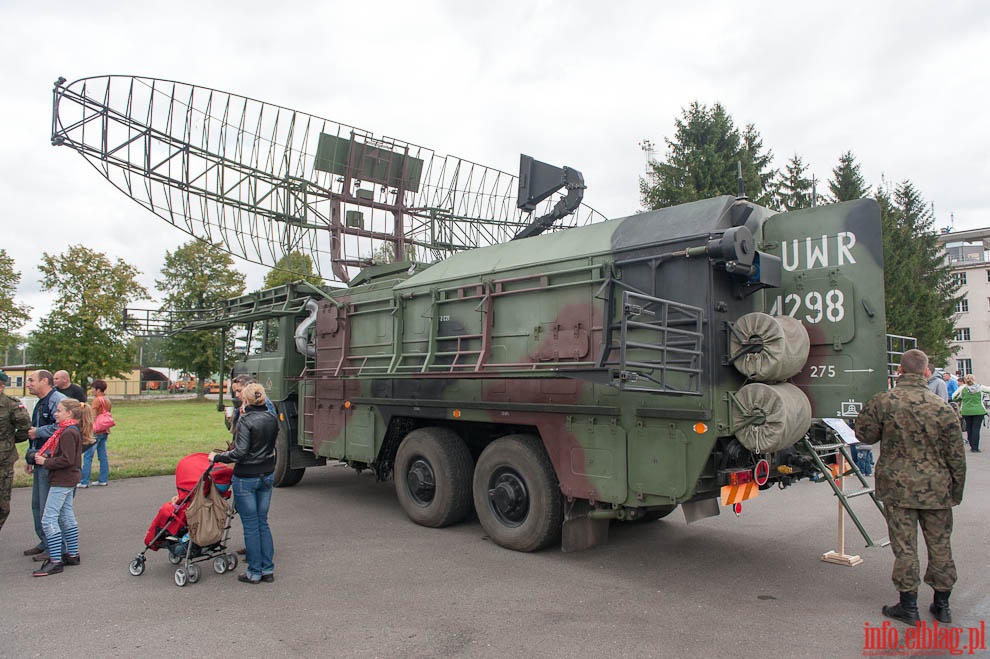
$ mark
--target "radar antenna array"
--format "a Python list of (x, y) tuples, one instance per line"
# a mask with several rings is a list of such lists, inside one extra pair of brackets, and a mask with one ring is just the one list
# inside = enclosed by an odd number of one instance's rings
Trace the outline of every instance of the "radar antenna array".
[[(72, 147), (119, 190), (172, 225), (235, 256), (272, 268), (287, 253), (300, 252), (312, 258), (315, 273), (327, 280), (347, 283), (360, 269), (373, 263), (404, 260), (437, 261), (456, 251), (508, 241), (530, 223), (531, 212), (546, 213), (564, 196), (556, 193), (537, 208), (526, 212), (516, 208), (517, 176), (456, 157), (440, 155), (425, 147), (228, 92), (173, 81), (134, 76), (108, 75), (54, 83), (52, 145)], [(553, 228), (583, 225), (605, 218), (584, 205), (573, 214), (559, 220)]]

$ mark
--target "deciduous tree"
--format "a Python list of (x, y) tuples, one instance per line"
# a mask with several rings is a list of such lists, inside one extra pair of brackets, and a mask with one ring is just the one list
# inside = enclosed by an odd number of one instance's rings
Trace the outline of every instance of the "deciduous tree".
[(321, 285), (323, 280), (313, 272), (313, 262), (310, 256), (294, 250), (283, 256), (265, 276), (263, 283), (264, 288), (271, 288), (300, 280), (304, 280), (315, 285)]
[[(193, 240), (166, 254), (161, 279), (156, 279), (157, 288), (165, 295), (165, 307), (176, 311), (189, 320), (208, 317), (224, 300), (243, 294), (245, 285), (243, 274), (235, 270), (230, 255), (207, 243)], [(198, 394), (203, 397), (202, 383), (220, 369), (220, 330), (183, 332), (172, 335), (168, 338), (165, 350), (168, 366), (196, 374)], [(232, 343), (229, 339), (224, 348), (230, 354)]]
[(120, 377), (133, 367), (134, 354), (124, 331), (122, 320), (127, 303), (148, 298), (148, 292), (136, 279), (141, 272), (121, 259), (112, 262), (106, 255), (80, 245), (72, 245), (66, 252), (56, 255), (44, 254), (39, 269), (43, 275), (42, 286), (46, 290), (55, 292), (53, 309), (41, 322), (39, 329), (31, 333), (29, 349), (38, 363), (51, 369), (64, 369), (77, 381), (84, 382), (86, 378)]
[(0, 352), (5, 352), (9, 349), (18, 347), (23, 338), (16, 333), (29, 320), (30, 307), (15, 301), (17, 287), (20, 282), (21, 274), (14, 269), (14, 259), (7, 254), (5, 249), (0, 248)]

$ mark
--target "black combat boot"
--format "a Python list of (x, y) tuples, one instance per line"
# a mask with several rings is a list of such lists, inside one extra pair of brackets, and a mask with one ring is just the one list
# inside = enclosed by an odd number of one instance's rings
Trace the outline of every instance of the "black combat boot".
[(949, 599), (951, 591), (936, 591), (934, 593), (934, 600), (930, 607), (930, 611), (939, 622), (946, 623), (951, 623), (951, 613), (949, 605)]
[(900, 592), (900, 600), (898, 604), (887, 606), (883, 606), (882, 611), (883, 615), (910, 625), (914, 625), (920, 618), (917, 606), (917, 592)]

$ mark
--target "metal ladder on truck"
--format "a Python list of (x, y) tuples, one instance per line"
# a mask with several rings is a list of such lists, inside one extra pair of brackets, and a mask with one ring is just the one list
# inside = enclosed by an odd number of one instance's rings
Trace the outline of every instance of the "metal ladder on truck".
[[(870, 497), (882, 515), (885, 513), (883, 504), (876, 496), (875, 489), (867, 480), (853, 458), (849, 444), (829, 432), (830, 437), (838, 440), (834, 443), (813, 444), (807, 436), (802, 440), (805, 449), (812, 457), (817, 468), (831, 488), (865, 540), (867, 547), (887, 547), (890, 543), (889, 538), (885, 537), (874, 540), (865, 528), (850, 503), (851, 499), (866, 495)], [(837, 475), (823, 459), (830, 455), (840, 456), (847, 469)], [(855, 476), (861, 487), (847, 492), (835, 482), (847, 476)]]

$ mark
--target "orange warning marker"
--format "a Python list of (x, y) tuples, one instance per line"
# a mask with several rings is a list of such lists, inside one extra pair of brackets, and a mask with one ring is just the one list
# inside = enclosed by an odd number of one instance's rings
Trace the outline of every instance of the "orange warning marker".
[(723, 506), (734, 505), (753, 498), (757, 497), (759, 493), (759, 486), (754, 482), (749, 482), (735, 485), (726, 485), (721, 488), (721, 501)]

